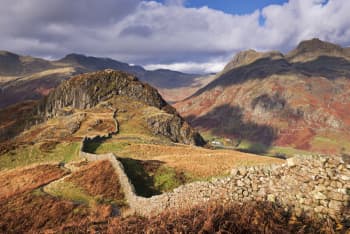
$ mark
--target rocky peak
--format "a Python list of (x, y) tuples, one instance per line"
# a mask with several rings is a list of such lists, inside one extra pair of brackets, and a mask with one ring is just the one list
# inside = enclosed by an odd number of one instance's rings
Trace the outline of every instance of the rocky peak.
[(307, 40), (300, 42), (296, 49), (297, 50), (300, 52), (308, 52), (323, 51), (327, 51), (327, 52), (336, 50), (337, 51), (342, 51), (342, 48), (338, 45), (323, 41), (317, 38), (313, 38), (315, 39)]
[(76, 76), (64, 82), (59, 86), (45, 98), (41, 102), (39, 112), (43, 113), (47, 117), (55, 116), (61, 108), (70, 107), (80, 109), (85, 109), (93, 107), (101, 101), (109, 99), (114, 95), (123, 95), (133, 99), (161, 109), (166, 109), (175, 114), (176, 111), (167, 104), (160, 95), (157, 90), (150, 86), (141, 82), (134, 76), (124, 72), (107, 69), (107, 70), (84, 74)]
[(275, 59), (279, 59), (283, 58), (283, 54), (277, 51), (263, 52), (258, 52), (254, 50), (248, 50), (246, 51), (242, 51), (235, 55), (235, 56), (225, 67), (223, 71), (228, 71), (234, 68), (250, 64), (258, 60), (259, 59), (266, 58)]
[(318, 57), (323, 56), (327, 56), (346, 57), (346, 53), (345, 51), (341, 46), (327, 42), (321, 40), (317, 38), (313, 38), (315, 39), (307, 40), (300, 42), (296, 49), (293, 50), (287, 54), (287, 57), (293, 62), (306, 61), (315, 59)]

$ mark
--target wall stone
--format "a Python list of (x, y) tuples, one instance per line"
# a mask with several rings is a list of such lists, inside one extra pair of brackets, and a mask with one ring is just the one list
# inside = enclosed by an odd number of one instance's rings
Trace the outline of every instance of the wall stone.
[(350, 164), (346, 163), (342, 157), (317, 155), (315, 156), (304, 156), (300, 155), (287, 159), (285, 164), (281, 165), (258, 166), (234, 168), (229, 176), (221, 178), (217, 178), (207, 182), (195, 182), (178, 187), (171, 192), (147, 198), (136, 195), (134, 187), (127, 176), (122, 165), (113, 153), (98, 155), (84, 152), (84, 144), (91, 139), (84, 138), (80, 152), (80, 156), (90, 161), (105, 160), (109, 160), (113, 166), (118, 176), (126, 198), (131, 210), (136, 213), (141, 215), (148, 216), (157, 214), (167, 209), (173, 209), (186, 208), (204, 203), (210, 201), (217, 201), (223, 203), (243, 202), (252, 200), (257, 201), (267, 201), (274, 202), (288, 209), (293, 209), (299, 216), (302, 212), (316, 214), (322, 217), (331, 217), (340, 220), (350, 220)]

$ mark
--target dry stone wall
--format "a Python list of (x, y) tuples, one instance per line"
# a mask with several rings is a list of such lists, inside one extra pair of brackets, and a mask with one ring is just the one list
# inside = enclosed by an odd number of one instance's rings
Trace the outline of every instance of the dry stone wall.
[(267, 201), (274, 202), (286, 208), (294, 210), (298, 216), (304, 212), (309, 213), (316, 214), (322, 217), (330, 217), (345, 221), (350, 221), (350, 164), (341, 157), (331, 156), (296, 156), (287, 160), (285, 164), (281, 165), (274, 165), (234, 168), (229, 176), (222, 178), (217, 178), (207, 182), (195, 182), (178, 187), (174, 191), (154, 196), (150, 198), (146, 198), (136, 195), (134, 187), (127, 176), (122, 165), (113, 153), (99, 155), (87, 153), (83, 151), (85, 143), (93, 139), (84, 138), (80, 152), (80, 156), (87, 159), (88, 161), (109, 160), (113, 166), (122, 186), (127, 201), (132, 211), (138, 214), (146, 216), (155, 215), (167, 209), (176, 209), (187, 208), (196, 205), (202, 204), (209, 201), (215, 201), (223, 203), (243, 202), (252, 200), (257, 201)]

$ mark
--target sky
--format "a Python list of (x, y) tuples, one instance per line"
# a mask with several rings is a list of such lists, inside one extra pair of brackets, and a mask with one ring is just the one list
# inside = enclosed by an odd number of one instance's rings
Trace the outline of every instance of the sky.
[(276, 50), (286, 52), (294, 48), (300, 41), (314, 38), (318, 38), (345, 46), (350, 46), (350, 22), (349, 18), (350, 0), (207, 0), (73, 0), (0, 0), (0, 50), (6, 50), (21, 54), (52, 59), (60, 58), (69, 53), (77, 53), (101, 57), (108, 57), (125, 62), (142, 65), (149, 69), (166, 68), (185, 72), (198, 73), (218, 72), (239, 51), (253, 49), (261, 51)]

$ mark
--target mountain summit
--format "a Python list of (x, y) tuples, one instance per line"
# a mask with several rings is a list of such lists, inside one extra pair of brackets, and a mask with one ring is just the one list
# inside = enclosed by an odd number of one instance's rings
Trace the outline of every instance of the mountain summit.
[(293, 62), (304, 62), (310, 60), (316, 59), (318, 57), (322, 56), (345, 57), (349, 59), (350, 57), (350, 52), (348, 48), (342, 48), (341, 46), (320, 40), (316, 38), (315, 37), (314, 39), (303, 41), (298, 45), (296, 49), (293, 50), (287, 54), (288, 59)]
[(232, 139), (237, 142), (237, 147), (241, 144), (249, 145), (260, 144), (259, 148), (265, 151), (277, 149), (288, 154), (299, 151), (287, 151), (290, 148), (307, 151), (330, 153), (350, 152), (350, 145), (344, 142), (350, 141), (349, 129), (350, 129), (349, 115), (350, 65), (349, 49), (316, 39), (300, 42), (297, 48), (285, 55), (274, 51), (261, 53), (251, 50), (239, 53), (236, 56), (214, 80), (191, 97), (181, 102), (175, 104), (176, 109), (193, 124), (201, 129), (215, 135)]

